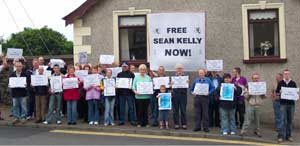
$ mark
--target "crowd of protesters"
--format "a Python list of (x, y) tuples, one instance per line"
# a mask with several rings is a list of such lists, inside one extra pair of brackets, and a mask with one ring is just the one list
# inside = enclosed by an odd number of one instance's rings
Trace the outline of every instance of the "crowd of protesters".
[[(249, 127), (252, 123), (254, 127), (253, 133), (258, 137), (262, 137), (260, 129), (260, 109), (264, 104), (263, 100), (267, 100), (267, 95), (249, 95), (247, 78), (241, 75), (242, 71), (239, 67), (235, 67), (232, 73), (210, 72), (204, 69), (198, 69), (198, 77), (193, 80), (190, 90), (187, 88), (168, 88), (163, 85), (159, 89), (155, 89), (153, 94), (139, 94), (137, 90), (137, 84), (140, 82), (151, 82), (154, 77), (167, 77), (164, 67), (160, 66), (156, 71), (151, 70), (144, 64), (139, 65), (137, 70), (135, 66), (124, 62), (120, 65), (123, 70), (114, 77), (109, 65), (99, 65), (93, 66), (89, 64), (66, 65), (62, 67), (56, 64), (46, 64), (42, 56), (32, 60), (31, 64), (24, 59), (14, 59), (12, 63), (8, 63), (6, 58), (3, 59), (0, 68), (0, 97), (3, 104), (12, 105), (11, 112), (11, 117), (14, 119), (12, 124), (24, 123), (34, 119), (36, 123), (51, 124), (51, 123), (62, 124), (62, 117), (67, 117), (67, 125), (77, 125), (78, 118), (83, 120), (90, 125), (98, 125), (101, 123), (106, 126), (125, 125), (127, 118), (130, 125), (140, 127), (158, 126), (162, 129), (172, 127), (175, 129), (187, 129), (187, 100), (193, 100), (195, 123), (193, 131), (200, 131), (209, 132), (211, 127), (220, 127), (220, 133), (223, 135), (234, 135), (238, 133), (237, 129), (241, 129), (240, 135), (244, 135), (248, 133)], [(290, 70), (286, 69), (281, 73), (276, 74), (276, 79), (270, 94), (274, 109), (274, 118), (275, 128), (278, 133), (278, 143), (286, 140), (293, 141), (292, 134), (292, 124), (295, 107), (295, 101), (280, 99), (281, 87), (297, 88), (296, 83), (290, 78)], [(46, 70), (51, 71), (53, 76), (60, 76), (63, 78), (78, 78), (78, 88), (70, 89), (65, 89), (59, 92), (53, 92), (49, 86), (31, 86), (31, 75), (43, 75)], [(116, 88), (116, 96), (104, 96), (103, 92), (105, 87), (103, 83), (107, 80), (118, 78), (131, 78), (133, 82), (131, 89), (120, 89)], [(97, 74), (101, 81), (99, 85), (88, 87), (83, 87), (83, 81), (75, 75), (76, 70), (86, 70), (91, 74)], [(159, 93), (165, 93), (170, 92), (172, 96), (172, 125), (169, 124), (169, 118), (170, 110), (159, 110)], [(229, 101), (220, 100), (221, 83), (229, 83), (234, 84), (234, 101)], [(26, 77), (26, 88), (9, 88), (8, 83), (9, 77)], [(197, 83), (209, 85), (209, 91), (207, 95), (198, 95), (193, 92)], [(185, 76), (184, 66), (176, 63), (174, 76)], [(250, 77), (252, 82), (260, 82), (260, 75), (257, 72)], [(188, 99), (189, 94), (193, 95), (194, 99)], [(0, 120), (4, 120), (1, 116), (0, 111)], [(100, 121), (102, 115), (103, 117), (103, 122)], [(49, 66), (46, 69), (41, 66)], [(170, 81), (170, 85), (174, 84)]]

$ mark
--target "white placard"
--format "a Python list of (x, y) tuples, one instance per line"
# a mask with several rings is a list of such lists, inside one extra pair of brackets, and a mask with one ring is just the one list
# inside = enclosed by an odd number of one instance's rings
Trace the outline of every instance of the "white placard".
[(265, 95), (267, 91), (267, 87), (266, 82), (248, 82), (249, 95)]
[(112, 77), (117, 77), (118, 73), (122, 72), (122, 68), (120, 67), (117, 67), (113, 68), (108, 68), (111, 69), (112, 73)]
[(51, 68), (55, 67), (54, 66), (54, 65), (58, 65), (61, 67), (59, 68), (64, 68), (65, 64), (65, 62), (61, 59), (50, 59)]
[(58, 92), (62, 92), (63, 91), (62, 84), (62, 76), (51, 76), (50, 79), (50, 85), (52, 92), (57, 93)]
[(90, 74), (85, 77), (84, 78), (84, 88), (87, 88), (93, 86), (100, 86), (100, 78), (99, 74)]
[(187, 76), (172, 76), (171, 79), (172, 84), (173, 82), (172, 88), (187, 88), (189, 87), (188, 80), (189, 82), (189, 77)]
[(64, 78), (63, 81), (63, 89), (74, 89), (79, 87), (78, 82), (78, 78)]
[(208, 71), (223, 71), (223, 60), (206, 60), (206, 67)]
[(114, 56), (112, 55), (100, 55), (100, 59), (99, 60), (101, 64), (112, 64), (114, 61)]
[(76, 70), (74, 74), (75, 74), (75, 76), (79, 77), (80, 81), (83, 81), (86, 76), (88, 75), (88, 71), (86, 70)]
[(104, 86), (104, 96), (114, 96), (116, 95), (116, 91), (115, 86), (116, 88), (116, 83), (115, 79), (107, 79), (107, 78), (103, 80)]
[(4, 54), (2, 52), (2, 44), (0, 44), (0, 55)]
[(88, 57), (87, 52), (80, 52), (79, 55), (79, 64), (87, 64), (88, 60)]
[(48, 77), (45, 75), (31, 75), (31, 85), (34, 86), (48, 86), (49, 82), (48, 84)]
[(140, 94), (153, 94), (153, 83), (151, 82), (137, 82), (137, 86), (136, 84), (137, 88), (137, 92)]
[(26, 79), (26, 77), (10, 77), (9, 80), (9, 88), (26, 88), (27, 84)]
[(23, 49), (15, 48), (8, 48), (7, 51), (7, 58), (12, 59), (18, 59), (23, 57)]
[(205, 83), (196, 83), (194, 88), (193, 93), (197, 95), (208, 95), (209, 93), (209, 84)]
[(52, 75), (52, 71), (47, 70), (44, 72), (44, 76), (45, 74), (48, 78)]
[(299, 98), (299, 88), (293, 88), (281, 87), (281, 99), (290, 100), (292, 100), (297, 101)]
[(132, 88), (132, 78), (116, 78), (116, 84), (117, 88), (130, 89)]
[(167, 71), (173, 71), (175, 70), (174, 66), (178, 63), (183, 64), (185, 71), (193, 71), (198, 68), (204, 68), (205, 66), (205, 12), (191, 13), (182, 13), (176, 12), (174, 13), (153, 13), (147, 15), (149, 25), (148, 26), (149, 39), (150, 55), (150, 67), (153, 71), (163, 65)]
[(162, 85), (165, 85), (167, 87), (165, 88), (170, 88), (170, 84), (169, 86), (170, 82), (170, 78), (168, 77), (156, 77), (154, 78), (153, 79), (154, 89), (160, 89), (161, 84)]

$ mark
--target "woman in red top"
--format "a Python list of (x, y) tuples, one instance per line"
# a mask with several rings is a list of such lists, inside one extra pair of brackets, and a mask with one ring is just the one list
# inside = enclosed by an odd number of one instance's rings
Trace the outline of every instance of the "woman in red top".
[(67, 73), (64, 79), (69, 78), (76, 78), (78, 81), (78, 88), (74, 88), (64, 89), (64, 100), (67, 101), (67, 115), (68, 125), (76, 125), (77, 115), (77, 102), (80, 98), (80, 91), (79, 86), (81, 83), (78, 77), (76, 77), (74, 73), (75, 73), (75, 67), (73, 66), (69, 66), (67, 70)]

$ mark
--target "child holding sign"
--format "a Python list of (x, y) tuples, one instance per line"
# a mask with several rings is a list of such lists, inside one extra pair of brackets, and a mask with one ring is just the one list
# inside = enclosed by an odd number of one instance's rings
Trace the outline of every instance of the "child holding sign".
[(164, 124), (165, 126), (166, 127), (164, 128), (169, 129), (169, 112), (171, 109), (171, 93), (167, 93), (166, 94), (167, 90), (165, 85), (161, 85), (160, 88), (160, 92), (157, 96), (157, 97), (159, 100), (158, 105), (159, 103), (159, 113), (160, 125), (160, 129), (163, 129)]

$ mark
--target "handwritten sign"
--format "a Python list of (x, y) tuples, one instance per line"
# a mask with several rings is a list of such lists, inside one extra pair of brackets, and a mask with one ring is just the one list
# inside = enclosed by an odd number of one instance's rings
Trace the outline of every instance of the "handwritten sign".
[(111, 69), (112, 73), (112, 77), (117, 77), (118, 73), (122, 72), (122, 68), (120, 67), (117, 67), (113, 68), (108, 68)]
[(48, 77), (45, 75), (31, 75), (31, 85), (34, 86), (47, 86), (48, 84)]
[(88, 76), (84, 77), (84, 88), (88, 88), (92, 86), (100, 86), (100, 78), (99, 74), (89, 74), (91, 75), (86, 75)]
[(100, 59), (99, 60), (101, 64), (112, 64), (114, 61), (114, 56), (112, 55), (100, 55)]
[(60, 76), (54, 76), (50, 77), (50, 83), (51, 91), (55, 93), (62, 92), (63, 91), (62, 84), (62, 77)]
[(293, 88), (281, 87), (281, 99), (290, 100), (292, 100), (297, 101), (299, 98), (299, 88)]
[(64, 68), (65, 64), (65, 62), (61, 59), (50, 59), (51, 68), (55, 67), (54, 66), (54, 65), (58, 65), (61, 67), (59, 68)]
[(153, 83), (151, 82), (137, 82), (137, 92), (140, 94), (153, 94)]
[(248, 82), (249, 94), (250, 95), (265, 95), (267, 91), (267, 87), (266, 82)]
[(171, 110), (172, 106), (171, 97), (171, 93), (160, 93), (158, 94), (159, 98), (158, 102), (159, 108), (159, 110)]
[(88, 75), (88, 71), (86, 70), (76, 70), (75, 73), (76, 76), (79, 77), (80, 81), (83, 81), (86, 76)]
[(205, 96), (209, 94), (209, 84), (203, 83), (196, 83), (194, 88), (193, 93), (197, 95), (205, 95)]
[(23, 57), (23, 49), (15, 48), (8, 48), (7, 51), (7, 58), (12, 59), (18, 59)]
[(64, 78), (63, 81), (63, 89), (74, 89), (79, 87), (78, 83), (78, 79), (76, 78)]
[(9, 80), (9, 88), (26, 88), (27, 82), (26, 81), (26, 77), (10, 77)]
[(223, 71), (223, 60), (206, 60), (206, 67), (208, 71)]
[(87, 52), (80, 52), (79, 55), (79, 63), (82, 64), (87, 64), (88, 61), (88, 57)]
[(165, 88), (170, 88), (170, 84), (169, 86), (170, 82), (170, 78), (168, 77), (155, 77), (154, 79), (153, 77), (154, 89), (160, 89), (161, 84), (162, 85), (165, 85), (167, 87)]
[(132, 78), (117, 78), (116, 81), (117, 88), (130, 89), (132, 88)]
[(172, 84), (173, 82), (172, 88), (187, 88), (189, 87), (188, 80), (189, 82), (189, 77), (187, 76), (172, 76), (171, 78)]
[(234, 84), (226, 83), (222, 83), (221, 85), (220, 96), (220, 100), (229, 101), (233, 101), (234, 99)]
[(114, 96), (116, 95), (116, 91), (115, 86), (116, 88), (116, 83), (115, 79), (107, 79), (107, 78), (103, 80), (104, 86), (104, 96)]

